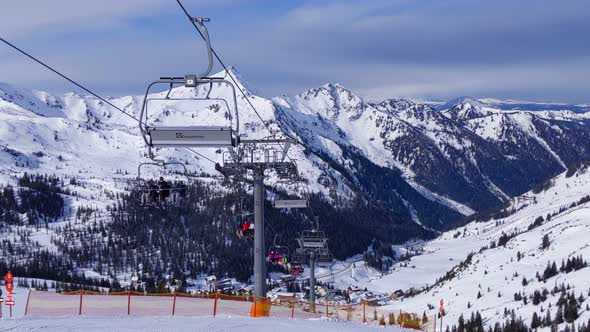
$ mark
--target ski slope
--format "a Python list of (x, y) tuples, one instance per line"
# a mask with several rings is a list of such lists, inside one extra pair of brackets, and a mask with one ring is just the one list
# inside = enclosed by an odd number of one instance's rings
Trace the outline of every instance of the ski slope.
[[(107, 317), (59, 317), (61, 318), (41, 319), (26, 318), (12, 319), (6, 319), (1, 322), (1, 330), (18, 331), (58, 331), (62, 332), (73, 331), (103, 331), (107, 330), (116, 331), (204, 331), (208, 332), (225, 331), (257, 332), (266, 331), (298, 332), (307, 331), (342, 332), (382, 330), (382, 327), (320, 319), (314, 320), (298, 320), (282, 319), (235, 317)], [(391, 331), (409, 332), (413, 330), (394, 327), (387, 330)]]
[[(588, 292), (590, 288), (590, 267), (567, 273), (560, 273), (544, 282), (537, 280), (536, 273), (542, 274), (548, 263), (555, 261), (559, 269), (562, 261), (581, 255), (586, 261), (590, 256), (590, 203), (584, 203), (571, 207), (573, 203), (590, 194), (590, 170), (584, 166), (568, 178), (565, 172), (550, 181), (544, 189), (538, 193), (528, 192), (527, 196), (536, 198), (536, 203), (530, 201), (527, 206), (514, 200), (510, 208), (516, 208), (517, 212), (505, 218), (495, 219), (485, 222), (473, 222), (462, 228), (444, 233), (438, 238), (425, 244), (424, 254), (412, 257), (410, 261), (396, 264), (390, 274), (357, 284), (370, 290), (389, 292), (395, 289), (419, 289), (433, 284), (448, 271), (455, 269), (455, 276), (415, 296), (392, 302), (383, 309), (400, 309), (433, 315), (439, 310), (439, 301), (443, 298), (447, 312), (445, 325), (456, 324), (461, 313), (467, 317), (473, 312), (479, 311), (488, 327), (505, 320), (504, 309), (513, 310), (529, 323), (534, 311), (544, 317), (547, 309), (555, 317), (559, 293), (538, 305), (533, 305), (530, 299), (527, 304), (514, 298), (515, 292), (531, 298), (534, 290), (551, 289), (557, 285), (569, 285), (577, 297), (583, 295), (584, 300), (579, 306), (579, 323), (590, 318)], [(497, 243), (502, 234), (518, 234), (509, 240), (505, 246), (489, 247), (492, 241)], [(531, 230), (527, 229), (539, 215), (546, 219), (541, 225)], [(541, 249), (541, 241), (544, 235), (549, 235), (550, 245), (548, 249)], [(471, 261), (463, 268), (456, 268), (469, 254), (473, 253)], [(546, 218), (547, 214), (552, 214), (551, 221)], [(529, 283), (523, 286), (523, 278)]]

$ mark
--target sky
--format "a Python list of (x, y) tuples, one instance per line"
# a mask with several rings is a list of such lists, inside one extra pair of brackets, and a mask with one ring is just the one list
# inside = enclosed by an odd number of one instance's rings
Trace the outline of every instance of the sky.
[[(397, 97), (427, 100), (446, 100), (460, 96), (576, 103), (590, 103), (589, 87), (590, 73), (590, 5), (587, 0), (552, 1), (548, 0), (355, 0), (182, 0), (191, 15), (212, 18), (208, 26), (213, 46), (226, 64), (233, 65), (256, 93), (266, 97), (296, 94), (327, 83), (339, 83), (366, 99), (374, 101)], [(0, 36), (38, 57), (101, 94), (116, 96), (142, 93), (148, 83), (161, 76), (181, 76), (187, 73), (201, 72), (205, 64), (204, 45), (174, 0), (0, 0)], [(77, 91), (72, 85), (0, 43), (0, 81), (22, 87), (58, 93)]]

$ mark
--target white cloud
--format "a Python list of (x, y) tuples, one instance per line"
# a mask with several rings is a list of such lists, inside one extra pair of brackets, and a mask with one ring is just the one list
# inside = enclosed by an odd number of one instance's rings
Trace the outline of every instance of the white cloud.
[(112, 28), (113, 25), (121, 24), (124, 19), (155, 13), (165, 7), (171, 5), (171, 1), (161, 0), (104, 0), (98, 1), (76, 0), (52, 0), (48, 1), (30, 0), (19, 0), (17, 1), (3, 1), (2, 8), (0, 12), (0, 29), (6, 36), (18, 37), (35, 32), (71, 29), (85, 30), (100, 27), (107, 27)]

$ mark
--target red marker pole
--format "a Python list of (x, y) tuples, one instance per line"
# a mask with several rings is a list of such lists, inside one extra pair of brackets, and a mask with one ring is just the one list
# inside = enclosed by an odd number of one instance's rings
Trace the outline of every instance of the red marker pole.
[(79, 310), (79, 315), (83, 314), (82, 313), (83, 296), (83, 291), (84, 290), (80, 289), (80, 293)]
[(172, 316), (176, 315), (175, 314), (176, 300), (176, 290), (174, 293), (173, 305), (172, 310)]
[(128, 306), (127, 310), (128, 308), (127, 312), (128, 316), (130, 315), (130, 311), (131, 299), (131, 293), (129, 289), (128, 292)]
[(213, 316), (215, 317), (216, 315), (217, 307), (218, 297), (218, 293), (215, 293), (214, 306)]

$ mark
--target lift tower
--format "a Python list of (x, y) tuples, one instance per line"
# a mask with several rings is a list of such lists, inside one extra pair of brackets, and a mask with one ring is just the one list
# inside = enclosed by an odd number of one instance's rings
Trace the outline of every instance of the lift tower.
[(265, 247), (264, 240), (265, 236), (264, 227), (264, 208), (265, 196), (264, 179), (266, 170), (274, 170), (280, 179), (294, 179), (298, 177), (297, 165), (292, 161), (287, 159), (287, 153), (291, 144), (295, 143), (294, 139), (288, 138), (284, 139), (241, 139), (239, 149), (231, 149), (223, 154), (223, 164), (217, 164), (215, 169), (225, 176), (239, 179), (250, 174), (253, 180), (254, 210), (255, 217), (254, 232), (254, 296), (266, 297)]

